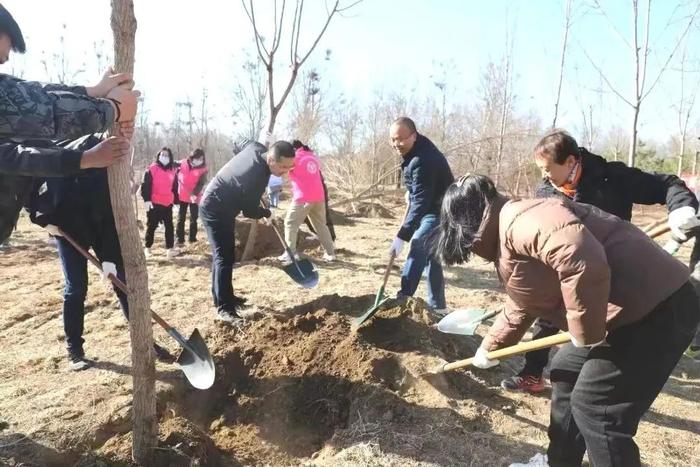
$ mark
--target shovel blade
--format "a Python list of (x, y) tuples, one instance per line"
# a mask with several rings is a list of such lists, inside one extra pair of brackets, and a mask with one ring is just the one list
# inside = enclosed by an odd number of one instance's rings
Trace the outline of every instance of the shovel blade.
[(436, 328), (441, 332), (462, 335), (474, 335), (476, 330), (481, 323), (482, 319), (487, 313), (486, 311), (478, 309), (458, 309), (441, 319)]
[(319, 280), (319, 276), (318, 272), (313, 265), (308, 259), (298, 259), (282, 268), (289, 277), (302, 287), (307, 289), (317, 287)]
[(363, 315), (353, 320), (352, 325), (351, 325), (353, 329), (357, 329), (365, 322), (371, 318), (391, 297), (386, 297), (366, 311)]
[(213, 360), (204, 340), (196, 327), (187, 341), (187, 345), (183, 347), (181, 352), (177, 360), (178, 364), (193, 387), (200, 389), (208, 389), (213, 385), (215, 378), (215, 368)]

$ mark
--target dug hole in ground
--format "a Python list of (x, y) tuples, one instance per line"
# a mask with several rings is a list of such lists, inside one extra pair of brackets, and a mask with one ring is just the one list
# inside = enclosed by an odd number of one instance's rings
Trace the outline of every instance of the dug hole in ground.
[[(461, 370), (429, 378), (420, 376), (442, 359), (450, 361), (472, 356), (482, 337), (449, 336), (436, 331), (421, 299), (412, 300), (404, 307), (385, 310), (354, 333), (349, 323), (372, 305), (403, 206), (386, 209), (356, 207), (360, 215), (337, 217), (338, 262), (324, 264), (319, 244), (303, 235), (299, 247), (318, 267), (322, 281), (315, 290), (300, 290), (287, 278), (274, 257), (283, 252), (272, 232), (260, 223), (254, 259), (234, 269), (234, 289), (260, 308), (262, 315), (236, 328), (213, 321), (210, 291), (210, 258), (204, 232), (174, 260), (166, 259), (161, 228), (148, 263), (153, 309), (187, 335), (197, 326), (204, 336), (216, 362), (217, 380), (211, 389), (201, 392), (190, 387), (177, 367), (157, 363), (159, 434), (157, 466), (307, 465), (453, 465), (498, 466), (527, 459), (547, 445), (549, 392), (536, 396), (501, 392), (498, 382), (521, 367), (521, 358), (508, 359), (492, 370)], [(10, 250), (0, 253), (2, 312), (0, 322), (0, 463), (12, 466), (129, 465), (131, 446), (131, 385), (128, 328), (113, 294), (92, 272), (86, 306), (85, 351), (96, 367), (77, 373), (68, 371), (61, 324), (62, 276), (55, 249), (44, 232), (22, 219)], [(636, 438), (646, 466), (700, 466), (700, 367), (684, 357), (642, 423)], [(466, 266), (446, 269), (448, 305), (496, 310), (504, 299), (492, 266), (476, 260)], [(641, 226), (664, 215), (662, 207), (635, 211), (635, 221)], [(175, 352), (177, 346), (159, 327), (154, 327), (155, 339)], [(399, 263), (391, 275), (387, 289), (392, 295), (399, 288)], [(689, 248), (684, 246), (678, 257), (687, 262)], [(424, 283), (415, 296), (425, 297)]]

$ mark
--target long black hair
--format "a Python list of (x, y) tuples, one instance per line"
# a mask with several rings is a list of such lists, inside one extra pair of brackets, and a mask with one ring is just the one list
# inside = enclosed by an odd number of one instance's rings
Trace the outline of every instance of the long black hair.
[(479, 175), (466, 175), (448, 187), (442, 202), (439, 227), (436, 231), (433, 241), (433, 253), (444, 262), (449, 265), (467, 262), (471, 254), (471, 248), (479, 231), (485, 210), (490, 201), (499, 195), (492, 180), (485, 176)]

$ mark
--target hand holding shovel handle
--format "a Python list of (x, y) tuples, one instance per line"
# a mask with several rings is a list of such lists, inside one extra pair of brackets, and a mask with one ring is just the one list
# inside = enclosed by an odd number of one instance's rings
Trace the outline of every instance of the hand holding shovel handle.
[[(570, 342), (571, 338), (570, 333), (566, 332), (544, 338), (518, 344), (508, 347), (490, 352), (486, 355), (488, 359), (499, 359), (516, 355), (539, 349), (548, 348), (553, 346)], [(474, 357), (449, 363), (443, 365), (437, 369), (436, 373), (441, 373), (464, 367), (471, 366)]]

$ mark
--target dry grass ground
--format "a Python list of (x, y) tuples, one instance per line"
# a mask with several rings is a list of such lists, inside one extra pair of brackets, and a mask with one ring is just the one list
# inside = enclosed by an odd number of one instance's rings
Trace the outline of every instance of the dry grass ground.
[[(185, 334), (199, 327), (216, 358), (218, 377), (214, 388), (203, 393), (190, 389), (177, 367), (157, 364), (161, 444), (158, 450), (161, 465), (444, 465), (501, 466), (513, 460), (524, 460), (547, 446), (548, 394), (539, 397), (501, 392), (497, 383), (521, 364), (518, 359), (509, 359), (493, 370), (458, 371), (441, 378), (425, 379), (419, 374), (439, 358), (456, 359), (470, 356), (480, 340), (441, 335), (429, 327), (430, 320), (419, 299), (406, 308), (389, 310), (356, 334), (350, 331), (349, 318), (359, 315), (370, 305), (381, 279), (388, 247), (401, 211), (397, 205), (386, 218), (349, 218), (337, 227), (339, 254), (337, 263), (323, 264), (317, 244), (306, 240), (307, 252), (320, 270), (321, 284), (314, 290), (301, 290), (291, 283), (273, 258), (282, 248), (270, 250), (270, 256), (235, 268), (234, 288), (265, 312), (262, 318), (233, 329), (214, 321), (209, 282), (209, 252), (202, 234), (199, 244), (189, 246), (173, 261), (166, 260), (159, 230), (153, 257), (148, 262), (153, 308)], [(55, 249), (45, 233), (22, 219), (11, 249), (0, 253), (2, 311), (0, 319), (0, 459), (5, 465), (124, 465), (129, 456), (131, 378), (127, 327), (112, 292), (91, 273), (85, 329), (86, 354), (95, 360), (95, 368), (79, 373), (68, 372), (60, 316), (62, 276)], [(644, 420), (636, 437), (646, 466), (700, 466), (700, 366), (684, 358)], [(503, 295), (491, 266), (477, 263), (446, 270), (448, 305), (455, 307), (499, 308)], [(664, 214), (662, 210), (647, 208), (636, 213), (640, 225)], [(174, 351), (175, 343), (156, 327), (156, 339)], [(399, 273), (391, 276), (388, 290), (398, 289)], [(687, 246), (678, 255), (687, 259)], [(417, 296), (426, 294), (422, 285)]]

